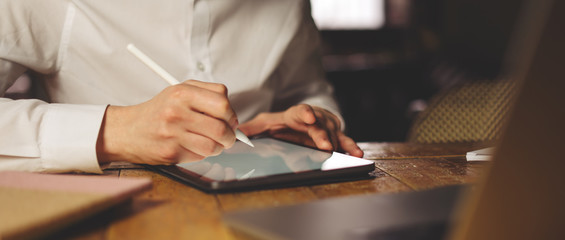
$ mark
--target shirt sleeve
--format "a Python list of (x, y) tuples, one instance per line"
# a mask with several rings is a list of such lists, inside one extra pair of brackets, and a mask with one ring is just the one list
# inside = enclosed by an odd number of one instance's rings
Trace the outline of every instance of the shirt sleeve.
[[(101, 173), (96, 154), (96, 143), (101, 123), (105, 112), (106, 106), (62, 104), (50, 104), (36, 99), (24, 100), (13, 100), (1, 97), (0, 102), (0, 171), (9, 170), (49, 172), (64, 172), (75, 171)], [(66, 9), (65, 5), (56, 5), (41, 1), (0, 1), (0, 96), (3, 96), (5, 92), (21, 74), (29, 70), (44, 74), (54, 74), (57, 70), (57, 61), (60, 36)], [(40, 9), (41, 11), (33, 12), (33, 9)]]
[(342, 128), (343, 129), (345, 125), (337, 103), (333, 94), (333, 87), (327, 82), (321, 61), (320, 48), (320, 40), (319, 33), (315, 25), (311, 16), (309, 3), (305, 1), (302, 11), (302, 21), (299, 25), (282, 58), (279, 66), (276, 71), (281, 80), (275, 98), (274, 111), (282, 111), (294, 105), (302, 103), (323, 108), (333, 113), (340, 119)]
[(3, 129), (0, 141), (0, 171), (5, 170), (48, 172), (68, 172), (72, 171), (101, 173), (96, 154), (96, 144), (100, 127), (106, 106), (90, 105), (58, 104), (50, 104), (37, 100), (13, 100), (0, 98), (0, 110), (3, 114), (0, 118), (0, 129)]

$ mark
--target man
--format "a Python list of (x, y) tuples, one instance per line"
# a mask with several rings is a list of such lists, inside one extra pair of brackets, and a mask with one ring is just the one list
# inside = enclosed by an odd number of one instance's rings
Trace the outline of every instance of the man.
[[(120, 1), (16, 0), (0, 0), (0, 93), (4, 92), (18, 76), (28, 71), (41, 79), (51, 103), (35, 100), (20, 100), (0, 99), (0, 129), (0, 169), (54, 172), (72, 171), (101, 172), (100, 165), (114, 161), (153, 164), (173, 164), (183, 161), (195, 161), (220, 152), (235, 142), (234, 130), (238, 128), (250, 136), (264, 133), (327, 150), (338, 149), (355, 156), (364, 155), (353, 140), (341, 133), (342, 125), (330, 86), (325, 82), (317, 51), (319, 41), (315, 26), (309, 14), (309, 4), (303, 1), (197, 1), (175, 0), (165, 2), (130, 0)], [(195, 79), (171, 87), (125, 50), (128, 43), (133, 43), (178, 79)]]

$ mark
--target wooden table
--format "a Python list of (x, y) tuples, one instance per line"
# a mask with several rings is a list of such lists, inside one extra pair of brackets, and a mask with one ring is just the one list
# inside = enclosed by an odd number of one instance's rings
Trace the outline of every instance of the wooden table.
[(484, 162), (467, 162), (464, 155), (468, 151), (474, 150), (487, 146), (483, 144), (426, 144), (404, 143), (360, 143), (360, 147), (365, 151), (365, 158), (374, 160), (376, 165), (376, 178), (367, 180), (290, 188), (223, 194), (208, 194), (155, 173), (139, 167), (118, 167), (105, 170), (105, 174), (123, 177), (150, 177), (153, 181), (153, 189), (136, 197), (131, 201), (94, 216), (54, 234), (49, 238), (58, 239), (235, 239), (234, 233), (221, 221), (222, 214), (229, 211), (270, 207), (308, 202), (320, 199), (365, 194), (375, 194), (419, 190), (454, 184), (475, 182), (488, 164)]

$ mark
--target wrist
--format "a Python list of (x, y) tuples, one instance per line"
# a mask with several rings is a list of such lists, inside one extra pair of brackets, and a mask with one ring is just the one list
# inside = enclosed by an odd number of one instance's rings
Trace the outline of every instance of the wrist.
[(96, 151), (99, 164), (104, 164), (112, 162), (124, 160), (123, 156), (121, 156), (119, 136), (118, 131), (121, 127), (120, 126), (120, 120), (123, 119), (119, 117), (124, 108), (119, 106), (108, 106), (106, 109), (99, 132), (99, 133), (96, 145)]

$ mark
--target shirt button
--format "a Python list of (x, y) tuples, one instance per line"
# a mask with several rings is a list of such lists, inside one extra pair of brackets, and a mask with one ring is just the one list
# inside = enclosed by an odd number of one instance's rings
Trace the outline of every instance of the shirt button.
[(203, 72), (205, 71), (205, 67), (203, 63), (201, 62), (197, 62), (197, 69)]

